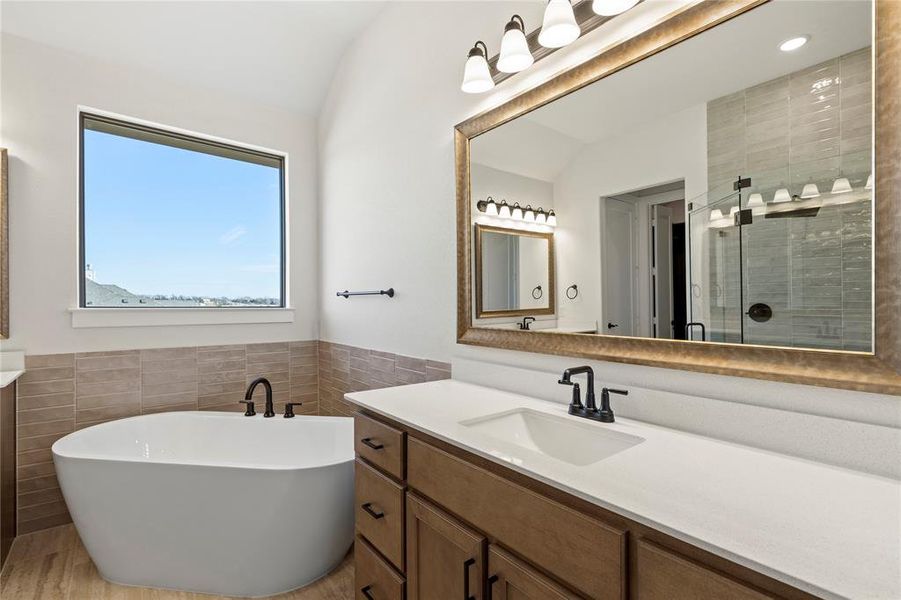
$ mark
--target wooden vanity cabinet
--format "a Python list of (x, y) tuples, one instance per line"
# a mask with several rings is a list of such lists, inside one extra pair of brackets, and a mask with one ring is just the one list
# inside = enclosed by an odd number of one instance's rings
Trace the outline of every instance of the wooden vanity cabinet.
[(471, 600), (482, 600), (485, 580), (486, 548), (486, 538), (428, 502), (411, 493), (407, 497), (407, 562), (408, 600), (464, 599)]
[(607, 600), (810, 600), (813, 596), (489, 461), (413, 430), (362, 413), (355, 416), (356, 472), (356, 524), (357, 534), (355, 599), (364, 600), (547, 600), (572, 599)]

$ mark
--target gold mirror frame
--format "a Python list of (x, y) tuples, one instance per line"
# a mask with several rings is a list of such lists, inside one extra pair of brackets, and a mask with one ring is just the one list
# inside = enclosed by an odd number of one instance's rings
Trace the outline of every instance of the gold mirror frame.
[(896, 0), (876, 0), (875, 61), (875, 174), (874, 353), (864, 353), (756, 346), (749, 345), (562, 333), (540, 333), (473, 326), (472, 295), (472, 238), (470, 171), (470, 140), (477, 136), (756, 7), (769, 0), (704, 0), (614, 47), (495, 108), (468, 119), (455, 127), (457, 230), (457, 342), (464, 344), (599, 360), (889, 394), (901, 395), (901, 161), (897, 160), (901, 153), (901, 3)]
[[(475, 267), (476, 279), (475, 288), (476, 318), (493, 318), (517, 316), (542, 316), (555, 314), (556, 308), (555, 250), (553, 233), (512, 229), (485, 225), (476, 223), (475, 228)], [(484, 310), (482, 304), (483, 278), (482, 257), (482, 236), (484, 232), (497, 233), (544, 239), (548, 242), (548, 308), (534, 309)]]

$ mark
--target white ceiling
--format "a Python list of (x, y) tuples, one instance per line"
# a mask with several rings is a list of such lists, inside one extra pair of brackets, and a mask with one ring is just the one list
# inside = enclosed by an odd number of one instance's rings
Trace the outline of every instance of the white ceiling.
[(318, 114), (334, 72), (346, 48), (385, 5), (382, 1), (285, 2), (255, 1), (216, 2), (196, 1), (51, 1), (3, 0), (0, 4), (0, 30), (54, 47), (103, 60), (151, 70), (171, 78), (308, 114)]
[[(531, 171), (533, 177), (551, 180), (562, 170), (561, 155), (571, 156), (585, 145), (625, 133), (643, 123), (660, 119), (691, 107), (869, 45), (871, 36), (870, 3), (862, 0), (775, 0), (680, 44), (479, 137), (473, 143), (473, 161), (525, 175), (523, 168), (506, 160), (504, 166), (487, 162), (482, 157), (504, 156), (509, 153), (526, 154), (525, 145), (530, 151), (526, 168), (538, 163), (545, 166), (540, 172)], [(811, 41), (797, 52), (779, 52), (778, 43), (801, 34), (811, 35)], [(556, 133), (556, 143), (549, 148), (541, 137), (526, 138), (538, 130), (536, 124)], [(560, 139), (570, 139), (568, 148), (560, 148)]]

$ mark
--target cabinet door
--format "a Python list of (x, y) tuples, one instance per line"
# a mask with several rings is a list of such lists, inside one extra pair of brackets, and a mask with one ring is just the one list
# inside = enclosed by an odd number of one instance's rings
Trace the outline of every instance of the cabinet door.
[(515, 558), (496, 546), (489, 546), (488, 588), (488, 600), (577, 600), (579, 597), (569, 592), (546, 577), (529, 565)]
[(408, 600), (482, 600), (485, 580), (485, 538), (465, 526), (449, 515), (420, 498), (407, 493), (407, 568)]

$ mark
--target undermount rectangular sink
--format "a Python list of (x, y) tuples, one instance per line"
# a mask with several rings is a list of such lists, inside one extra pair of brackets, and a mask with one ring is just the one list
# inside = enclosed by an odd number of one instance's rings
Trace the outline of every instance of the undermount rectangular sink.
[(496, 439), (578, 466), (585, 466), (609, 457), (643, 442), (645, 438), (610, 430), (591, 422), (581, 422), (528, 409), (515, 410), (461, 422), (464, 426)]

